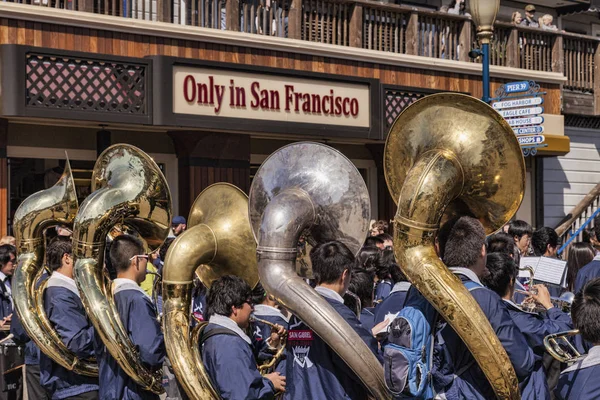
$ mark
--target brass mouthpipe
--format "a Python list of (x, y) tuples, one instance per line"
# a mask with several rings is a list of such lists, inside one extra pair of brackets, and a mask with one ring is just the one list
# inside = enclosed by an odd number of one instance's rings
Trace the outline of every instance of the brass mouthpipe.
[(462, 283), (443, 263), (436, 254), (433, 243), (434, 237), (446, 207), (449, 202), (460, 195), (463, 189), (464, 172), (458, 160), (451, 151), (437, 150), (423, 154), (409, 171), (402, 187), (398, 202), (398, 208), (394, 221), (394, 248), (398, 263), (411, 282), (429, 301), (452, 327), (466, 344), (495, 390), (497, 397), (503, 399), (520, 399), (516, 375), (508, 357), (489, 322), (477, 303)]
[(214, 389), (203, 365), (193, 358), (190, 348), (199, 345), (190, 340), (189, 318), (194, 274), (199, 265), (210, 263), (216, 257), (217, 243), (213, 230), (205, 224), (200, 224), (192, 227), (175, 239), (167, 253), (163, 270), (163, 330), (166, 339), (165, 343), (167, 352), (175, 373), (188, 396), (193, 399), (221, 399), (219, 393)]

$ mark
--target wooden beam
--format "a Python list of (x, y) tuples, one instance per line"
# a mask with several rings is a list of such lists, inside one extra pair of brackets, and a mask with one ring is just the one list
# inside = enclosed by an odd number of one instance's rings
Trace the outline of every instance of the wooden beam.
[(459, 61), (469, 62), (470, 58), (468, 54), (473, 46), (472, 39), (473, 41), (472, 34), (472, 22), (470, 19), (463, 21), (460, 32), (459, 41), (460, 50), (459, 55)]
[(302, 0), (292, 0), (288, 16), (288, 38), (301, 40), (302, 24)]
[(417, 12), (413, 11), (410, 16), (407, 26), (406, 33), (406, 54), (413, 55), (418, 55), (418, 16)]
[(226, 0), (226, 28), (227, 30), (239, 32), (240, 30), (240, 7), (239, 0)]
[(594, 92), (594, 110), (595, 115), (600, 115), (600, 44), (596, 44), (594, 59), (594, 74), (593, 78), (594, 80), (593, 84)]
[(518, 68), (519, 66), (519, 53), (520, 49), (519, 46), (518, 31), (514, 26), (511, 30), (508, 41), (506, 49), (507, 67)]
[(554, 38), (552, 53), (552, 72), (564, 73), (564, 42), (562, 36), (559, 35)]
[[(172, 21), (172, 12), (171, 6), (172, 2), (169, 0), (157, 0), (157, 17), (158, 21), (170, 23), (174, 21)], [(84, 0), (87, 1), (93, 1), (91, 0)]]
[(353, 47), (362, 48), (363, 46), (363, 37), (362, 33), (363, 25), (363, 9), (362, 5), (354, 4), (349, 24), (349, 46)]

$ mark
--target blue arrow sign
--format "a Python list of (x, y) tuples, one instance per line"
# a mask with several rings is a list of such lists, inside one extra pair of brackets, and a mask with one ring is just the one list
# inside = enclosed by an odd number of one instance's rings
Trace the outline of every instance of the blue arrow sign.
[(506, 120), (509, 124), (511, 127), (526, 125), (533, 125), (540, 124), (544, 122), (544, 118), (540, 116), (536, 116), (538, 117), (516, 118), (512, 119), (508, 119)]
[(515, 93), (528, 91), (530, 87), (530, 85), (528, 81), (521, 81), (517, 82), (513, 82), (505, 84), (504, 87), (506, 93)]
[(523, 146), (527, 146), (536, 145), (540, 144), (544, 142), (545, 138), (543, 135), (535, 135), (533, 136), (519, 136), (518, 139), (520, 145)]
[(535, 125), (537, 126), (519, 127), (514, 127), (513, 130), (517, 135), (538, 134), (542, 133), (544, 132), (544, 128), (543, 126)]
[(527, 108), (521, 108), (502, 110), (498, 112), (505, 118), (516, 117), (534, 115), (543, 114), (545, 108), (541, 107), (529, 107)]
[(539, 105), (543, 104), (543, 97), (532, 97), (530, 98), (524, 98), (508, 100), (501, 101), (497, 101), (492, 104), (493, 108), (497, 110), (509, 108), (519, 107), (523, 107)]

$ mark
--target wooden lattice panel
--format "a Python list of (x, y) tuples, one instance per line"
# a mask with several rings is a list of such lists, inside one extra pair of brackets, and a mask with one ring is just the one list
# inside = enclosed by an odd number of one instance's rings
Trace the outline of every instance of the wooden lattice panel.
[(412, 103), (425, 96), (425, 93), (420, 93), (401, 90), (386, 90), (385, 101), (385, 118), (386, 130), (388, 130), (401, 112)]

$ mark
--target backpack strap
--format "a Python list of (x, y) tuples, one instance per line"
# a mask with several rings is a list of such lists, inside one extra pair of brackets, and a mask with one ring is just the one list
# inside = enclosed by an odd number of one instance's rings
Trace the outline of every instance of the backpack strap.
[(466, 281), (464, 284), (465, 286), (469, 291), (470, 292), (476, 289), (482, 288), (484, 287), (480, 284), (476, 282), (472, 281)]
[(224, 334), (222, 335), (238, 336), (237, 334), (229, 329), (225, 328), (214, 328), (216, 329), (211, 329), (209, 332), (203, 331), (200, 337), (199, 342), (200, 344), (204, 344), (207, 339), (214, 336)]

